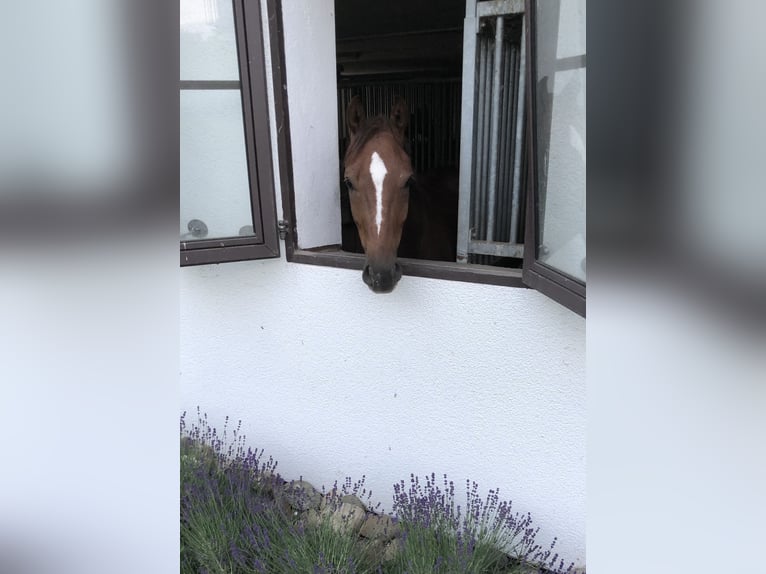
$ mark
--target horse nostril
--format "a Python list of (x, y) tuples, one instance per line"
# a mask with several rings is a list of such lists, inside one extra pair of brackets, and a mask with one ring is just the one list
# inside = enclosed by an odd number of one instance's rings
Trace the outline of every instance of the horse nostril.
[(363, 271), (363, 282), (369, 286), (372, 287), (372, 278), (370, 272), (370, 268), (369, 264), (364, 266)]

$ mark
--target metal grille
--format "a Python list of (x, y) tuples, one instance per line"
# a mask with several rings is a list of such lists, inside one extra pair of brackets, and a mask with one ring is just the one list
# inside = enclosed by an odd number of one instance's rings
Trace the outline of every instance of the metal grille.
[(523, 14), (513, 13), (520, 8), (513, 2), (495, 2), (477, 2), (477, 34), (475, 44), (475, 56), (473, 118), (473, 136), (471, 149), (464, 149), (461, 167), (470, 166), (471, 175), (460, 191), (461, 212), (459, 224), (458, 259), (474, 263), (492, 264), (498, 258), (523, 257), (522, 230), (522, 185), (521, 178), (523, 157), (525, 50)]

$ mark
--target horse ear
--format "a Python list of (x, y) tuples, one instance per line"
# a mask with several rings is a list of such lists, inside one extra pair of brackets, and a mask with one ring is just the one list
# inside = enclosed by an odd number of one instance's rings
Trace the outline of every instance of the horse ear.
[(400, 137), (404, 139), (409, 126), (410, 115), (409, 108), (406, 102), (402, 97), (397, 98), (392, 107), (390, 117)]
[(357, 132), (365, 118), (365, 110), (360, 97), (355, 95), (348, 104), (346, 116), (348, 130), (351, 137)]

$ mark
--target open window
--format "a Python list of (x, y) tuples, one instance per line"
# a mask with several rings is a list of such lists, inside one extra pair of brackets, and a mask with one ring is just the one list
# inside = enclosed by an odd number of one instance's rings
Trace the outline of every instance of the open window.
[(530, 65), (529, 169), (526, 246), (523, 277), (525, 284), (538, 290), (584, 316), (586, 287), (586, 246), (585, 239), (586, 205), (586, 68), (585, 0), (562, 2), (558, 0), (531, 1), (529, 25), (533, 32), (530, 36)]
[(181, 0), (180, 77), (181, 241), (181, 265), (189, 265), (277, 257), (279, 252), (267, 99), (267, 91), (260, 2), (239, 0)]
[[(584, 316), (585, 302), (585, 0), (538, 2), (531, 0), (444, 0), (437, 9), (428, 0), (392, 0), (384, 4), (359, 3), (353, 0), (320, 0), (310, 3), (269, 1), (269, 19), (276, 105), (277, 138), (288, 261), (360, 269), (365, 264), (350, 212), (340, 169), (346, 144), (345, 111), (352, 96), (361, 95), (369, 116), (388, 112), (396, 95), (409, 102), (411, 156), (417, 170), (457, 168), (459, 193), (455, 261), (400, 259), (405, 275), (419, 276), (535, 288)], [(285, 28), (291, 33), (288, 43), (283, 40)]]

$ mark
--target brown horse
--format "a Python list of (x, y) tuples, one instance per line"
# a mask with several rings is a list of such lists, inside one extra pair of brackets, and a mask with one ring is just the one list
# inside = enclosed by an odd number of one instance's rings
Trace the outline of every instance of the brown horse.
[(353, 218), (367, 258), (362, 275), (364, 281), (375, 293), (387, 293), (393, 290), (402, 275), (401, 266), (396, 262), (397, 255), (429, 259), (454, 260), (457, 202), (457, 187), (439, 186), (439, 193), (433, 193), (433, 178), (424, 177), (422, 182), (416, 183), (408, 151), (407, 131), (409, 124), (409, 110), (404, 99), (398, 99), (392, 107), (390, 117), (367, 118), (361, 101), (357, 95), (349, 103), (346, 114), (349, 139), (344, 161), (344, 180), (349, 192), (349, 201)]

